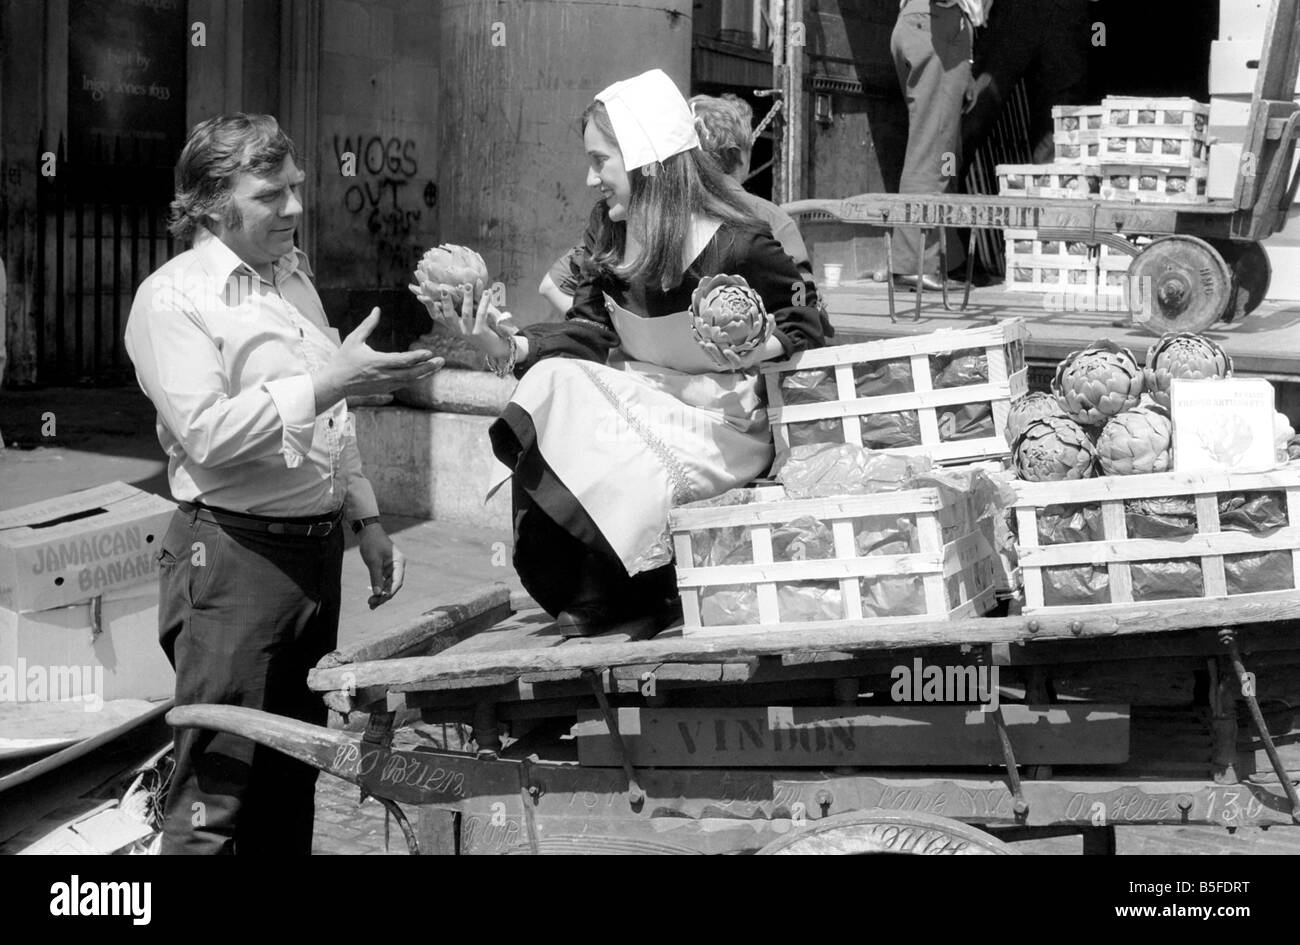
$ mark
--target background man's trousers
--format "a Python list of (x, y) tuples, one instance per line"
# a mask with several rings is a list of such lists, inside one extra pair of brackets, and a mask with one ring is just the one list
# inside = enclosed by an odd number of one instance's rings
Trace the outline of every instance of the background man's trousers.
[[(325, 726), (328, 713), (321, 699), (306, 688), (306, 672), (336, 646), (344, 538), (342, 521), (325, 537), (292, 537), (217, 525), (178, 510), (165, 537), (160, 554), (160, 638), (165, 651), (176, 669), (176, 704), (212, 703), (249, 707)], [(163, 853), (310, 854), (317, 769), (240, 737), (198, 729), (180, 729), (175, 732), (176, 765), (165, 811)]]
[[(930, 194), (948, 192), (962, 169), (962, 112), (971, 81), (972, 29), (959, 7), (932, 7), (928, 0), (908, 0), (901, 10), (891, 38), (891, 48), (908, 111), (910, 125), (899, 193)], [(939, 272), (938, 230), (932, 231), (925, 238), (917, 228), (899, 228), (894, 231), (893, 272), (899, 275), (944, 275)], [(948, 267), (952, 268), (964, 262), (958, 239), (949, 240)]]

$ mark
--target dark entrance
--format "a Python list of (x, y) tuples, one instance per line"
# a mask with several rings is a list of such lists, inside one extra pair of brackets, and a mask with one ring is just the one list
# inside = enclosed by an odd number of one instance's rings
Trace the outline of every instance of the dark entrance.
[(52, 152), (38, 146), (37, 299), (40, 322), (37, 338), (38, 384), (116, 383), (130, 378), (131, 368), (123, 346), (123, 330), (135, 289), (143, 278), (175, 250), (165, 228), (172, 191), (172, 171), (185, 131), (185, 62), (188, 36), (184, 0), (155, 0), (147, 5), (121, 0), (71, 0), (68, 67), (68, 131)]

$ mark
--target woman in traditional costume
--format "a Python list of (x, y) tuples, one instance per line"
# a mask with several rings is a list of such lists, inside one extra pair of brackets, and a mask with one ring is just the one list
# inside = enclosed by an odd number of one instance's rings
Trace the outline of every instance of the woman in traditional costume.
[[(676, 597), (667, 515), (673, 506), (716, 496), (766, 473), (774, 454), (757, 365), (824, 344), (814, 288), (702, 152), (691, 110), (673, 82), (658, 69), (602, 90), (583, 114), (584, 141), (591, 162), (587, 183), (601, 192), (606, 207), (594, 248), (564, 322), (534, 325), (511, 335), (486, 292), (476, 310), (468, 286), (459, 313), (450, 294), (429, 284), (421, 293), (436, 320), (469, 338), (502, 376), (512, 371), (521, 381), (490, 433), (495, 455), (513, 473), (514, 563), (525, 588), (570, 636), (603, 632), (618, 623), (659, 613)], [(753, 317), (769, 321), (751, 350), (713, 343), (698, 332), (702, 307), (746, 305), (755, 292), (762, 304)]]

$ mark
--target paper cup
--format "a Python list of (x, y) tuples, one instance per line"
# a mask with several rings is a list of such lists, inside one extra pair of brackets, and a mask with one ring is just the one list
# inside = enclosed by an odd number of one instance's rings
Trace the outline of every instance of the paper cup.
[(843, 268), (842, 264), (824, 264), (822, 268), (823, 270), (823, 283), (825, 287), (832, 288), (837, 287), (840, 285)]

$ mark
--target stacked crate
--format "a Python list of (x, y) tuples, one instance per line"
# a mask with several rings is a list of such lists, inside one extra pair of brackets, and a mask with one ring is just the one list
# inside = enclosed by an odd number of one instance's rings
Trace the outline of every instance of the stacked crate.
[[(1053, 109), (1055, 163), (1047, 165), (999, 165), (999, 195), (1045, 199), (1089, 199), (1159, 203), (1204, 203), (1207, 199), (1210, 108), (1189, 98), (1142, 98), (1113, 96), (1094, 106), (1058, 106)], [(1006, 232), (1007, 288), (1011, 291), (1049, 294), (1062, 303), (1065, 310), (1111, 309), (1124, 295), (1124, 280), (1132, 257), (1104, 246), (1092, 251), (1081, 244), (1042, 239), (1033, 231)]]
[(1059, 163), (1097, 163), (1100, 159), (1100, 135), (1104, 113), (1101, 106), (1055, 106), (1052, 110), (1054, 137), (1055, 160)]

